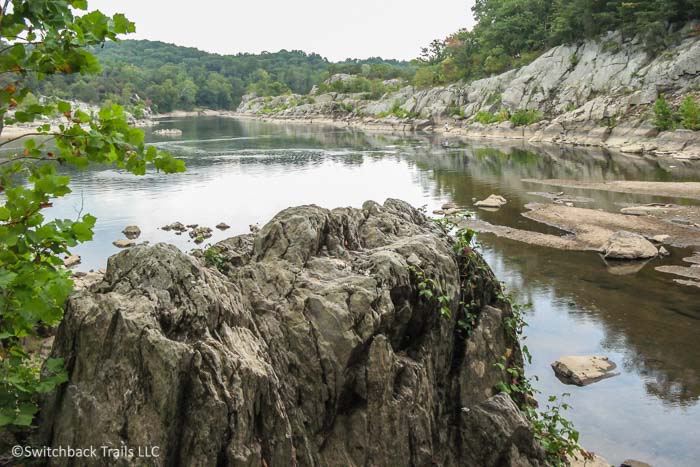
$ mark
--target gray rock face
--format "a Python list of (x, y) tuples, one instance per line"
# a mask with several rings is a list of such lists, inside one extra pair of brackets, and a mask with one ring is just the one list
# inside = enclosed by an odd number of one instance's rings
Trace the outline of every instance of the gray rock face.
[[(285, 209), (257, 233), (234, 237), (216, 245), (206, 257), (215, 259), (217, 270), (169, 245), (136, 246), (110, 258), (103, 281), (75, 293), (69, 301), (51, 353), (66, 360), (70, 381), (43, 402), (40, 442), (54, 446), (159, 446), (161, 455), (152, 465), (308, 466), (319, 465), (367, 466), (428, 465), (463, 466), (542, 466), (543, 452), (535, 442), (531, 427), (508, 396), (494, 393), (494, 384), (507, 378), (493, 364), (507, 352), (516, 363), (522, 360), (519, 348), (503, 325), (511, 309), (497, 300), (498, 283), (478, 255), (463, 263), (454, 255), (452, 241), (418, 211), (397, 199), (381, 205), (369, 201), (360, 209), (343, 208), (330, 211), (313, 206)], [(452, 299), (452, 318), (441, 317), (438, 306), (418, 296), (417, 276), (409, 270), (409, 260), (441, 286), (441, 292)], [(468, 336), (458, 325), (458, 300), (468, 300), (478, 311), (477, 325)], [(86, 460), (79, 465), (99, 465), (99, 461)], [(69, 460), (56, 458), (55, 465), (66, 465)], [(128, 458), (114, 463), (129, 466)]]
[(638, 234), (626, 231), (618, 231), (612, 235), (602, 247), (602, 251), (606, 258), (631, 260), (636, 259), (643, 259), (657, 257), (658, 251), (654, 245), (642, 236)]

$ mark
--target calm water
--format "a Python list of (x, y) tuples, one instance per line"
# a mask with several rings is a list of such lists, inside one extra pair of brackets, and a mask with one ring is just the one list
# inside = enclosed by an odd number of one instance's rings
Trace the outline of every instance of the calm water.
[[(382, 202), (388, 197), (401, 198), (417, 206), (426, 205), (430, 211), (451, 200), (466, 208), (492, 193), (504, 195), (510, 203), (496, 213), (480, 211), (475, 214), (489, 222), (545, 231), (552, 230), (520, 216), (525, 203), (543, 199), (527, 193), (548, 188), (521, 182), (522, 178), (572, 178), (590, 180), (699, 180), (700, 166), (658, 162), (555, 147), (528, 147), (516, 142), (500, 146), (452, 141), (449, 148), (442, 147), (443, 138), (434, 139), (367, 134), (351, 130), (209, 118), (166, 121), (160, 126), (183, 129), (183, 138), (149, 138), (187, 161), (188, 172), (177, 176), (151, 175), (139, 178), (113, 170), (96, 170), (74, 174), (74, 193), (52, 209), (55, 216), (73, 217), (82, 210), (98, 217), (95, 241), (76, 250), (83, 256), (82, 269), (99, 269), (117, 249), (111, 245), (126, 225), (138, 224), (143, 232), (141, 240), (174, 242), (186, 251), (194, 247), (187, 235), (179, 236), (156, 228), (175, 221), (211, 226), (223, 221), (233, 227), (224, 233), (216, 231), (211, 242), (248, 231), (248, 225), (267, 222), (275, 213), (288, 206), (314, 203), (324, 207), (359, 206), (368, 198)], [(700, 462), (700, 406), (700, 291), (675, 285), (670, 277), (654, 273), (653, 266), (678, 262), (687, 251), (672, 249), (673, 257), (651, 263), (635, 274), (620, 275), (608, 270), (597, 255), (590, 253), (566, 253), (481, 235), (481, 250), (500, 279), (524, 302), (532, 302), (527, 341), (535, 359), (528, 372), (537, 376), (543, 402), (549, 394), (571, 393), (572, 410), (567, 414), (581, 432), (581, 444), (617, 464), (626, 458), (635, 458), (659, 466), (695, 466)], [(584, 388), (562, 385), (548, 366), (561, 355), (602, 354), (617, 362), (620, 375)], [(567, 194), (593, 197), (592, 207), (615, 211), (625, 204), (659, 200), (651, 197), (567, 189)]]

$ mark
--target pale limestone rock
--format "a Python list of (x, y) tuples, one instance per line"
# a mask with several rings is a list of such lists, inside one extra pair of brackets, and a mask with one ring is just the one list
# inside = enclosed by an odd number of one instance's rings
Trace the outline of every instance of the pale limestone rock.
[(73, 254), (64, 259), (63, 262), (64, 267), (69, 268), (71, 268), (81, 263), (81, 258), (79, 255)]
[(115, 247), (120, 248), (128, 248), (132, 247), (136, 244), (134, 240), (130, 239), (119, 239), (112, 242)]
[(609, 377), (616, 376), (616, 374), (611, 373), (617, 366), (606, 357), (598, 356), (566, 356), (560, 358), (551, 365), (557, 377), (567, 384), (572, 384), (580, 386), (585, 386)]
[(602, 248), (602, 252), (605, 258), (630, 260), (652, 258), (657, 256), (658, 251), (654, 245), (642, 236), (633, 232), (623, 231), (618, 231), (611, 235)]
[(506, 204), (507, 204), (507, 200), (503, 196), (493, 194), (484, 200), (478, 201), (474, 205), (478, 207), (493, 208), (499, 208)]

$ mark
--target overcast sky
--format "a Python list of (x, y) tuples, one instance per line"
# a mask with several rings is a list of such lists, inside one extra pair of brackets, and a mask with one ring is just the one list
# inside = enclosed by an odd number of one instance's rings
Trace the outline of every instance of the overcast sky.
[(131, 38), (158, 40), (224, 54), (298, 49), (318, 53), (334, 61), (349, 58), (366, 58), (370, 56), (381, 56), (385, 58), (410, 59), (418, 55), (421, 47), (427, 45), (432, 39), (444, 37), (458, 29), (472, 25), (470, 10), (473, 0), (346, 0), (342, 1), (324, 0), (194, 0), (89, 0), (89, 7), (109, 14), (120, 12), (136, 23), (137, 31)]

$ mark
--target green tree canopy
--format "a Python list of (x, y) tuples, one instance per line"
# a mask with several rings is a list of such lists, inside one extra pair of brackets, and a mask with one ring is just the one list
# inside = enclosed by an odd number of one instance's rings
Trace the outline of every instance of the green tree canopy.
[[(124, 109), (117, 105), (108, 106), (93, 115), (74, 108), (70, 103), (58, 100), (41, 103), (30, 93), (38, 82), (47, 77), (59, 75), (84, 75), (101, 72), (100, 63), (86, 48), (115, 40), (118, 35), (133, 32), (135, 26), (121, 14), (108, 17), (97, 11), (87, 12), (87, 0), (8, 0), (3, 3), (0, 15), (0, 137), (6, 125), (24, 123), (35, 128), (28, 135), (1, 140), (0, 173), (0, 427), (18, 429), (32, 425), (38, 395), (49, 391), (66, 379), (61, 360), (46, 361), (44, 373), (39, 374), (41, 362), (22, 347), (23, 339), (37, 335), (38, 330), (56, 326), (62, 318), (64, 304), (73, 284), (61, 258), (79, 243), (91, 240), (96, 219), (88, 213), (75, 220), (63, 219), (48, 220), (44, 212), (56, 199), (70, 193), (69, 178), (61, 173), (62, 165), (83, 169), (92, 164), (110, 164), (138, 175), (144, 174), (149, 166), (167, 173), (184, 171), (184, 164), (167, 153), (144, 144), (144, 133), (127, 125)], [(43, 123), (46, 116), (58, 120), (58, 124)], [(87, 93), (80, 83), (75, 91)]]

